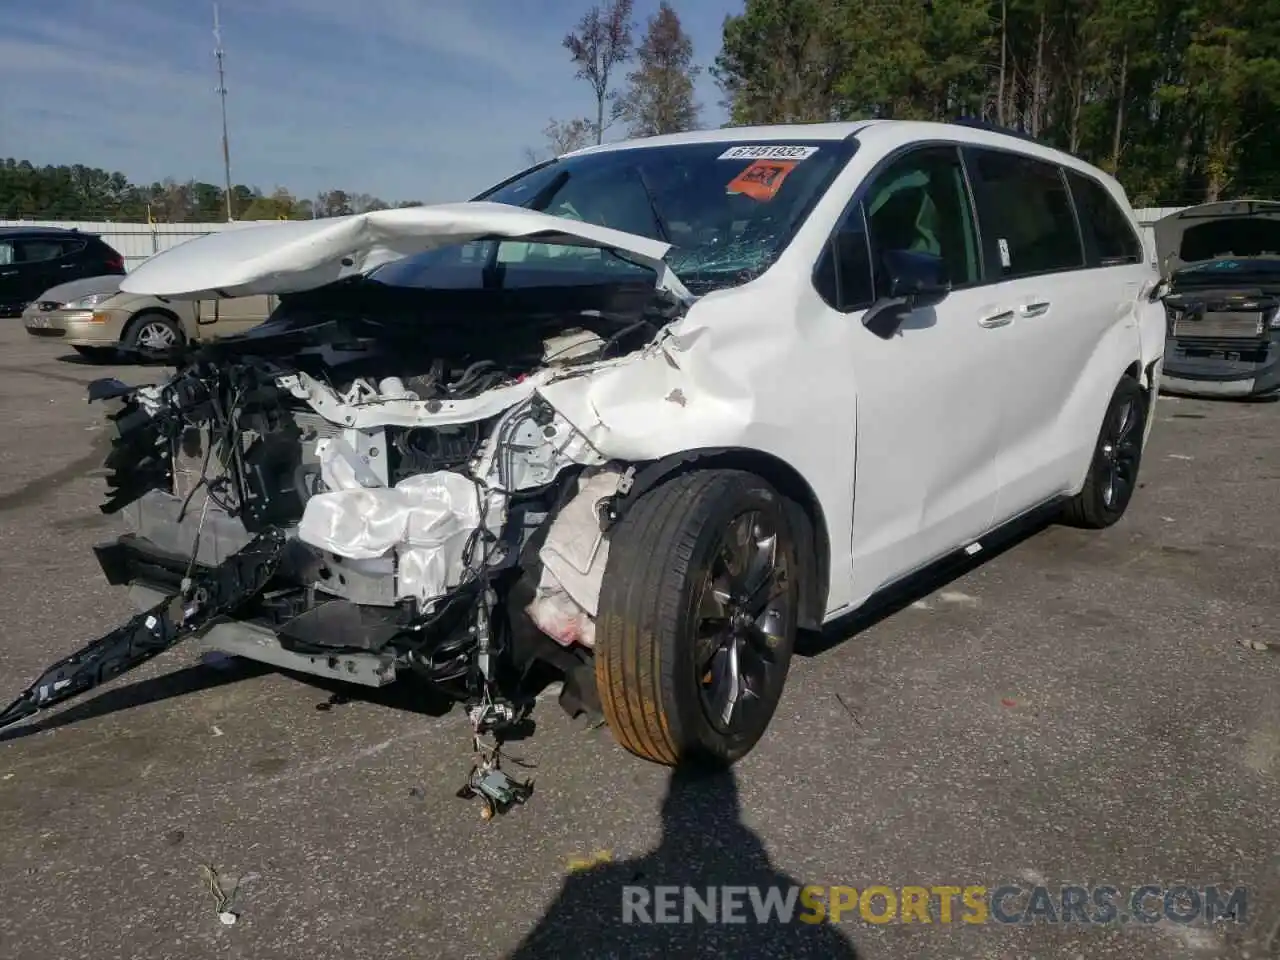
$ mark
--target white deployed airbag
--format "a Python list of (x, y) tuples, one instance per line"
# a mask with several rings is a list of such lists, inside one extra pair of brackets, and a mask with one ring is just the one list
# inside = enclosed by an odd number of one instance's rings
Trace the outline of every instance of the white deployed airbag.
[[(308, 500), (298, 528), (299, 540), (336, 555), (357, 560), (379, 557), (394, 549), (399, 557), (398, 597), (413, 597), (427, 603), (446, 594), (463, 580), (466, 567), (464, 559), (467, 544), (481, 524), (501, 523), (501, 517), (485, 517), (486, 507), (494, 506), (472, 480), (462, 474), (442, 471), (408, 477), (392, 488), (343, 489), (319, 493)], [(472, 561), (480, 564), (484, 554), (478, 550)]]

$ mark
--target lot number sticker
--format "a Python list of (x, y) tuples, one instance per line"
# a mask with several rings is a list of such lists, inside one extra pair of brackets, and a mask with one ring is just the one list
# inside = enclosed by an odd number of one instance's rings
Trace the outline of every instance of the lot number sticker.
[(819, 147), (791, 145), (738, 145), (730, 148), (720, 155), (719, 160), (769, 160), (800, 161), (808, 158), (819, 151)]

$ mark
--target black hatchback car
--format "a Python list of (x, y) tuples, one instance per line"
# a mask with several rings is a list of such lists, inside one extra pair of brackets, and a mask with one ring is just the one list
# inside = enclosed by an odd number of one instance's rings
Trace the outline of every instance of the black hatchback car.
[(72, 229), (44, 227), (0, 227), (0, 317), (18, 317), (28, 304), (49, 288), (76, 279), (104, 275), (124, 275), (126, 270), (123, 256), (96, 235)]

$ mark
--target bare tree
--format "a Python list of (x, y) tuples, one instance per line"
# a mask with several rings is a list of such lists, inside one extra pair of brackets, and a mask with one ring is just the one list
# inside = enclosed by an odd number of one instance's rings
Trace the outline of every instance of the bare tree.
[(557, 157), (589, 145), (593, 140), (595, 125), (588, 118), (575, 118), (567, 121), (551, 120), (543, 131), (546, 146), (540, 151), (529, 147), (525, 148), (523, 154), (526, 163), (531, 166), (544, 160)]
[(556, 157), (588, 145), (596, 129), (588, 118), (576, 118), (568, 121), (551, 120), (543, 132), (549, 147)]
[(649, 20), (646, 34), (638, 50), (638, 68), (629, 75), (629, 90), (622, 102), (622, 116), (628, 120), (631, 136), (650, 136), (684, 131), (696, 127), (699, 108), (694, 99), (694, 81), (702, 69), (693, 63), (693, 44), (672, 7), (663, 0), (656, 15)]
[(613, 103), (612, 119), (616, 119), (620, 111), (616, 93), (609, 89), (614, 67), (629, 60), (632, 54), (632, 22), (633, 0), (608, 0), (604, 7), (594, 6), (580, 20), (576, 31), (566, 35), (563, 42), (577, 68), (576, 76), (589, 82), (596, 97), (597, 117), (594, 129), (596, 143), (602, 143), (605, 126), (605, 103)]

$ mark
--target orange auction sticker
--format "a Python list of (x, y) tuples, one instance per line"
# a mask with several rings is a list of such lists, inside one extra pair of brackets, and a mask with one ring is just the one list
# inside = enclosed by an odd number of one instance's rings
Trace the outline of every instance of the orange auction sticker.
[(760, 202), (767, 202), (776, 195), (788, 175), (797, 165), (797, 161), (757, 160), (747, 167), (727, 185), (728, 192), (744, 194)]

